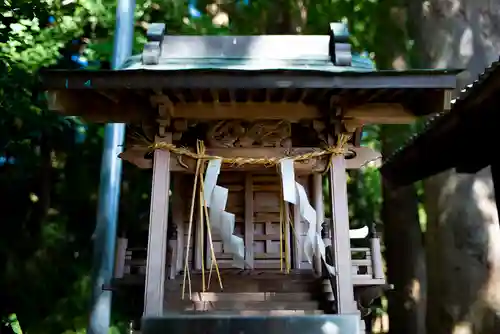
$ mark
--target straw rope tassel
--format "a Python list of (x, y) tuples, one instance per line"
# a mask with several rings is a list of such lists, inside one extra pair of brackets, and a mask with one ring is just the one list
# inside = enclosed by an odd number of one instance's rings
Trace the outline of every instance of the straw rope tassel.
[[(199, 206), (199, 227), (200, 231), (199, 236), (199, 243), (201, 252), (202, 282), (202, 292), (205, 292), (205, 269), (204, 248), (204, 233), (203, 229), (204, 225), (203, 202), (203, 195), (200, 191), (198, 204)], [(200, 185), (202, 181), (203, 180), (200, 180)]]
[(279, 224), (280, 224), (279, 228), (280, 232), (279, 231), (280, 238), (279, 242), (280, 256), (280, 272), (283, 272), (283, 218), (285, 213), (283, 203), (283, 184), (281, 176), (281, 173), (279, 173), (280, 179), (280, 195), (279, 199), (280, 205), (280, 219)]
[[(209, 216), (208, 212), (208, 208), (205, 201), (203, 199), (203, 204), (205, 215), (207, 228), (207, 232), (210, 244), (210, 248), (212, 260), (212, 264), (213, 266), (214, 264), (217, 275), (219, 283), (220, 289), (223, 290), (223, 287), (220, 273), (218, 263), (216, 258), (213, 244), (212, 239), (211, 229)], [(204, 184), (203, 180), (201, 180), (200, 185), (201, 185), (201, 189), (200, 193), (203, 194), (204, 190)], [(209, 278), (209, 283), (212, 269), (212, 266), (211, 266)]]
[[(294, 241), (300, 245), (300, 237), (297, 233), (294, 227), (294, 223), (293, 219), (290, 212), (289, 214), (288, 212), (287, 216), (287, 220), (291, 229), (292, 234), (294, 237)], [(291, 265), (289, 261), (289, 265), (288, 267), (290, 272)]]
[(285, 248), (285, 269), (287, 274), (291, 273), (290, 272), (290, 259), (289, 252), (290, 254), (289, 235), (289, 220), (286, 213), (287, 212), (286, 207), (289, 204), (285, 202), (284, 205), (284, 220), (285, 218), (284, 224), (284, 228)]
[[(205, 274), (204, 255), (202, 252), (202, 268), (203, 266), (202, 277), (203, 291), (204, 293), (206, 288), (209, 289), (213, 267), (215, 266), (216, 272), (218, 277), (219, 283), (221, 290), (223, 290), (223, 287), (219, 269), (214, 249), (209, 216), (207, 204), (204, 198), (204, 189), (203, 172), (203, 168), (200, 168), (199, 173), (200, 182), (199, 185), (199, 194), (200, 216), (201, 218), (200, 223), (202, 231), (203, 229), (203, 221), (207, 222), (206, 223), (211, 255), (211, 263), (208, 280), (208, 284), (205, 285)], [(197, 143), (197, 151), (204, 153), (205, 149), (204, 145), (202, 141), (198, 140)]]
[(201, 166), (201, 160), (197, 160), (196, 169), (194, 180), (192, 195), (192, 201), (191, 199), (189, 218), (188, 232), (188, 236), (184, 266), (183, 280), (182, 291), (182, 299), (184, 299), (185, 293), (185, 289), (186, 277), (188, 281), (189, 292), (189, 296), (191, 296), (192, 292), (191, 280), (188, 262), (190, 246), (191, 242), (193, 221), (194, 215), (194, 211), (196, 195), (196, 191), (198, 184), (198, 179), (199, 173)]

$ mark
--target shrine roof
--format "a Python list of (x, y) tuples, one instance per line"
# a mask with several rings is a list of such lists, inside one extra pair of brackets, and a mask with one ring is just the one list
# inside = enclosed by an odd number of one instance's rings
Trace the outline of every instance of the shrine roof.
[[(101, 119), (110, 121), (114, 116), (100, 105), (108, 103), (101, 98), (106, 97), (115, 103), (143, 105), (149, 96), (160, 94), (167, 96), (174, 103), (197, 102), (212, 103), (237, 102), (279, 102), (302, 103), (312, 105), (328, 105), (328, 111), (337, 106), (349, 106), (367, 103), (397, 103), (403, 105), (414, 115), (425, 115), (435, 112), (442, 103), (443, 90), (455, 89), (457, 69), (447, 70), (377, 71), (369, 58), (352, 53), (345, 25), (332, 23), (329, 34), (314, 35), (210, 36), (173, 36), (164, 34), (164, 25), (154, 23), (148, 33), (148, 40), (141, 55), (130, 57), (119, 70), (47, 70), (42, 73), (42, 83), (45, 89), (57, 93), (61, 110), (67, 115), (81, 115), (85, 118), (90, 109), (104, 110)], [(130, 115), (138, 119), (146, 108), (142, 107)], [(87, 102), (88, 106), (84, 109), (83, 102)]]
[(487, 143), (492, 142), (496, 126), (500, 120), (500, 115), (497, 111), (500, 106), (500, 101), (497, 97), (500, 93), (500, 58), (499, 61), (493, 62), (473, 83), (466, 86), (452, 102), (451, 110), (442, 112), (431, 118), (426, 124), (423, 130), (411, 137), (401, 148), (397, 150), (388, 158), (381, 168), (382, 175), (396, 185), (407, 185), (455, 167), (457, 172), (474, 173), (491, 164), (493, 158)]
[(141, 55), (132, 56), (117, 70), (48, 70), (43, 73), (42, 80), (46, 89), (124, 89), (193, 88), (225, 89), (320, 88), (366, 88), (409, 88), (442, 89), (454, 88), (456, 70), (377, 71), (372, 61), (367, 57), (352, 53), (346, 26), (340, 23), (331, 23), (328, 35), (272, 35), (250, 36), (179, 36), (165, 35), (165, 24), (152, 24), (148, 31), (148, 40)]

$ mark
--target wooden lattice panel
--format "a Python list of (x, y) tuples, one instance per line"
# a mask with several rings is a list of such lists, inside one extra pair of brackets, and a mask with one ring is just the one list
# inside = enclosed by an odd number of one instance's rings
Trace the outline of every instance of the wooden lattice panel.
[[(235, 234), (243, 238), (245, 242), (247, 264), (256, 269), (280, 269), (280, 263), (280, 230), (280, 177), (276, 174), (251, 174), (243, 172), (224, 172), (219, 175), (218, 184), (229, 189), (226, 211), (236, 215)], [(174, 199), (172, 207), (174, 222), (178, 222), (181, 214), (183, 223), (178, 226), (178, 234), (185, 237), (180, 241), (181, 245), (177, 248), (183, 260), (177, 260), (177, 272), (183, 268), (188, 235), (188, 226), (193, 176), (187, 175), (175, 174), (179, 179), (180, 187), (179, 196), (174, 195)], [(292, 268), (301, 269), (312, 268), (305, 258), (303, 252), (303, 244), (307, 229), (307, 223), (301, 220), (300, 215), (293, 205), (289, 207), (290, 213), (295, 232), (290, 228), (290, 235), (283, 237), (282, 241), (285, 248), (285, 237), (289, 237), (288, 244), (291, 250), (288, 252)], [(193, 220), (191, 243), (189, 247), (189, 264), (191, 268), (200, 269), (202, 264), (202, 253), (199, 246), (200, 229), (198, 209), (196, 206)], [(221, 268), (232, 268), (232, 254), (225, 252), (222, 241), (217, 233), (213, 232), (212, 238), (216, 257)], [(203, 254), (206, 268), (210, 266), (210, 251), (206, 226), (204, 226), (203, 234), (206, 247)], [(305, 176), (296, 178), (308, 191), (308, 178)], [(298, 242), (294, 240), (296, 234), (299, 238)]]
[(280, 212), (280, 178), (276, 175), (253, 175), (252, 180), (254, 209), (253, 216), (253, 226), (254, 240), (253, 244), (254, 260), (254, 268), (259, 269), (280, 269)]
[[(276, 269), (280, 268), (280, 203), (280, 179), (278, 175), (253, 175), (254, 215), (253, 219), (254, 233), (254, 267), (264, 269)], [(289, 215), (293, 224), (293, 230), (290, 226), (288, 235), (283, 235), (282, 244), (284, 250), (286, 239), (289, 249), (288, 253), (289, 261), (291, 261), (291, 268), (311, 268), (310, 264), (306, 261), (303, 255), (303, 239), (307, 230), (306, 222), (302, 221), (298, 212), (294, 206), (289, 206)], [(304, 185), (307, 192), (307, 177), (297, 178), (298, 182)], [(295, 235), (299, 240), (295, 242)], [(296, 221), (300, 223), (293, 223)], [(283, 250), (283, 257), (285, 253)]]

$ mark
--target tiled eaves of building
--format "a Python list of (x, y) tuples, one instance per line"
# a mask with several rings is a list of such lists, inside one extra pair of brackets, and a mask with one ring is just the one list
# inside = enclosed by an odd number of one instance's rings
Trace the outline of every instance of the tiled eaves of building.
[(460, 117), (460, 112), (467, 110), (467, 103), (478, 96), (490, 83), (496, 76), (500, 76), (500, 56), (498, 60), (494, 62), (481, 73), (473, 83), (467, 85), (462, 89), (457, 98), (451, 101), (451, 110), (445, 110), (429, 118), (422, 130), (412, 136), (399, 148), (392, 153), (386, 160), (384, 164), (388, 165), (393, 163), (407, 151), (418, 145), (418, 141), (432, 131), (437, 130), (451, 119), (454, 117)]

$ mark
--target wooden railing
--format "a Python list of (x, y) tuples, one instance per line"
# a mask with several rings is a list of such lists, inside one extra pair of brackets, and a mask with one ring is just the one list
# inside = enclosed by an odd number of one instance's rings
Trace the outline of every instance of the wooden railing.
[[(372, 247), (365, 247), (361, 248), (351, 248), (353, 286), (366, 285), (381, 285), (386, 283), (385, 277), (379, 275), (381, 271), (383, 274), (381, 259), (381, 254), (373, 254)], [(117, 263), (115, 271), (115, 278), (121, 278), (128, 275), (144, 275), (146, 271), (146, 248), (135, 247), (117, 251)], [(170, 261), (167, 260), (167, 272), (170, 273)]]

